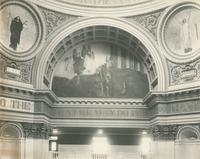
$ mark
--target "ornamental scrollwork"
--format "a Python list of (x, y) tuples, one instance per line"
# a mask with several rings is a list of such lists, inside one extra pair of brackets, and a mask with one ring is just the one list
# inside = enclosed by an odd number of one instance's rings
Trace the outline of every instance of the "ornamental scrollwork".
[(72, 21), (77, 18), (76, 16), (64, 14), (57, 12), (42, 8), (41, 7), (42, 11), (42, 12), (45, 18), (45, 21), (47, 30), (47, 34), (48, 36), (51, 32), (56, 30), (56, 28), (57, 28), (65, 22), (69, 22)]
[(31, 74), (33, 67), (34, 60), (33, 59), (28, 61), (14, 61), (5, 57), (2, 55), (0, 55), (0, 78), (4, 78), (5, 79), (17, 81), (29, 84), (31, 84), (32, 74)]
[(199, 81), (200, 79), (200, 60), (198, 60), (198, 61), (190, 63), (184, 64), (177, 64), (170, 62), (168, 62), (168, 64), (170, 71), (170, 84), (171, 86), (175, 85), (182, 84), (190, 82)]
[(155, 141), (156, 140), (175, 140), (176, 138), (176, 137), (179, 127), (178, 125), (157, 125), (150, 128), (150, 134), (152, 134)]
[(148, 30), (156, 39), (156, 32), (158, 23), (160, 16), (162, 13), (162, 11), (160, 11), (150, 14), (138, 16), (130, 17), (125, 18), (129, 21), (133, 21), (138, 23)]
[(45, 139), (48, 138), (49, 134), (50, 136), (51, 131), (51, 127), (43, 123), (23, 123), (22, 126), (23, 124), (23, 129), (25, 137), (28, 138), (41, 138)]

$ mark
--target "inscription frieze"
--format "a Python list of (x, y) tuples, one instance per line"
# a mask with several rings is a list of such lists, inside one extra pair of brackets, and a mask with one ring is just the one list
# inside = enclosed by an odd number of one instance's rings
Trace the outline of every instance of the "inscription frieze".
[(89, 109), (83, 108), (53, 108), (55, 109), (51, 112), (55, 112), (52, 114), (54, 117), (73, 118), (83, 118), (102, 119), (147, 119), (148, 117), (148, 113), (147, 109), (102, 109), (104, 108), (100, 109), (96, 108), (97, 109), (91, 108), (87, 108)]
[(0, 97), (0, 109), (11, 110), (15, 111), (28, 112), (34, 112), (34, 102), (26, 101), (27, 100), (22, 100), (10, 98)]

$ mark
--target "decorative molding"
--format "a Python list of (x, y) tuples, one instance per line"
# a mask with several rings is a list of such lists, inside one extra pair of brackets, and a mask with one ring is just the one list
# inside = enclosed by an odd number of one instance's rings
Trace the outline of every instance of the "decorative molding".
[(11, 59), (4, 57), (6, 56), (0, 55), (0, 77), (5, 79), (9, 79), (10, 80), (22, 82), (30, 84), (32, 83), (32, 71), (34, 60), (34, 59), (27, 61), (20, 62), (11, 60)]
[(22, 123), (24, 134), (26, 138), (40, 138), (47, 139), (48, 137), (51, 132), (51, 127), (49, 125), (42, 123)]
[(178, 125), (155, 125), (157, 126), (153, 126), (149, 129), (150, 135), (151, 133), (155, 141), (156, 140), (174, 140), (176, 139), (176, 135), (178, 131), (179, 127)]
[(52, 4), (52, 0), (29, 0), (32, 2), (38, 5), (49, 9), (54, 10), (68, 14), (80, 16), (101, 16), (103, 15), (115, 17), (123, 17), (137, 15), (155, 11), (161, 9), (161, 8), (165, 8), (176, 3), (177, 3), (177, 1), (171, 0), (164, 0), (166, 1), (160, 0), (109, 0), (80, 0), (76, 1), (72, 0), (68, 1), (69, 2), (62, 0), (57, 1), (55, 0)]
[(148, 14), (136, 16), (130, 17), (126, 17), (125, 19), (131, 22), (135, 22), (139, 23), (142, 27), (146, 28), (154, 37), (156, 40), (156, 34), (159, 20), (161, 15), (164, 11), (165, 10), (159, 10), (159, 11)]
[(159, 104), (157, 110), (158, 108), (158, 114), (161, 115), (173, 115), (189, 113), (200, 113), (200, 109), (199, 104), (200, 104), (200, 100), (196, 100), (192, 101), (187, 101), (175, 103), (163, 104)]
[(188, 83), (195, 82), (200, 80), (200, 59), (196, 61), (190, 63), (178, 64), (168, 61), (167, 62), (169, 70), (170, 79), (169, 84), (171, 86), (183, 84)]
[(135, 5), (139, 3), (146, 3), (150, 0), (75, 0), (77, 1), (71, 0), (61, 0), (62, 3), (64, 3), (68, 4), (81, 6), (86, 7), (104, 7), (108, 8), (109, 6), (109, 8), (114, 7), (121, 7), (129, 5)]
[(78, 98), (76, 99), (70, 99), (70, 98), (66, 100), (66, 99), (59, 98), (59, 102), (55, 103), (54, 105), (57, 107), (62, 106), (60, 107), (65, 106), (66, 108), (66, 105), (75, 106), (81, 106), (79, 105), (87, 106), (91, 106), (89, 105), (96, 106), (106, 106), (106, 108), (109, 104), (111, 106), (115, 105), (119, 106), (123, 106), (128, 107), (126, 106), (137, 107), (145, 107), (145, 105), (143, 103), (142, 99), (124, 99), (106, 99), (105, 98), (99, 99), (91, 99), (87, 98), (83, 99)]
[(60, 26), (65, 23), (68, 23), (76, 19), (77, 18), (78, 18), (77, 16), (69, 15), (58, 12), (53, 11), (45, 8), (40, 7), (40, 9), (42, 12), (44, 16), (47, 34), (47, 36), (52, 32), (54, 31)]

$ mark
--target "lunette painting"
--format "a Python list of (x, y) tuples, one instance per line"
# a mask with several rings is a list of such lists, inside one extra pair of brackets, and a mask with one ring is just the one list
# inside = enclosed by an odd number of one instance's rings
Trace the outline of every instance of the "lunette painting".
[(52, 85), (52, 89), (58, 97), (85, 97), (89, 98), (93, 97), (98, 98), (141, 98), (145, 96), (149, 89), (147, 76), (144, 72), (143, 64), (138, 60), (130, 53), (125, 52), (125, 49), (115, 46), (115, 52), (113, 49), (113, 45), (106, 43), (95, 43), (79, 46), (63, 56), (59, 63), (57, 65), (54, 74)]

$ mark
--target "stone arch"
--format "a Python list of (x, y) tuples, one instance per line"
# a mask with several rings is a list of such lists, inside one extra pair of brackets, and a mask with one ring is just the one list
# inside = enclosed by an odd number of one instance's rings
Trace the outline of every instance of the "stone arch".
[(10, 133), (8, 137), (10, 136), (11, 138), (15, 138), (20, 139), (24, 138), (23, 127), (22, 129), (21, 125), (13, 123), (5, 123), (0, 129), (0, 137), (6, 137), (5, 134), (6, 133)]
[(105, 17), (90, 17), (88, 18), (84, 18), (76, 21), (72, 23), (66, 25), (59, 29), (55, 34), (51, 36), (52, 40), (50, 40), (40, 57), (40, 59), (36, 65), (37, 66), (35, 79), (32, 81), (36, 81), (36, 83), (34, 83), (35, 87), (39, 89), (44, 89), (49, 88), (44, 85), (43, 80), (46, 65), (49, 58), (53, 50), (59, 43), (62, 40), (67, 36), (78, 30), (86, 27), (98, 25), (102, 25), (114, 27), (121, 29), (129, 33), (135, 37), (146, 47), (155, 63), (155, 65), (157, 72), (158, 79), (157, 90), (162, 91), (166, 89), (166, 84), (168, 80), (168, 77), (166, 77), (167, 71), (167, 66), (163, 58), (160, 54), (155, 41), (146, 31), (136, 24), (128, 22), (124, 20), (110, 17), (109, 18)]
[(200, 132), (198, 128), (191, 126), (185, 126), (181, 128), (180, 128), (177, 134), (176, 140), (177, 139), (179, 141), (187, 141), (200, 140)]
[(20, 159), (24, 159), (24, 139), (23, 129), (20, 124), (10, 123), (5, 123), (0, 129), (0, 151), (2, 159), (7, 158), (13, 158)]

